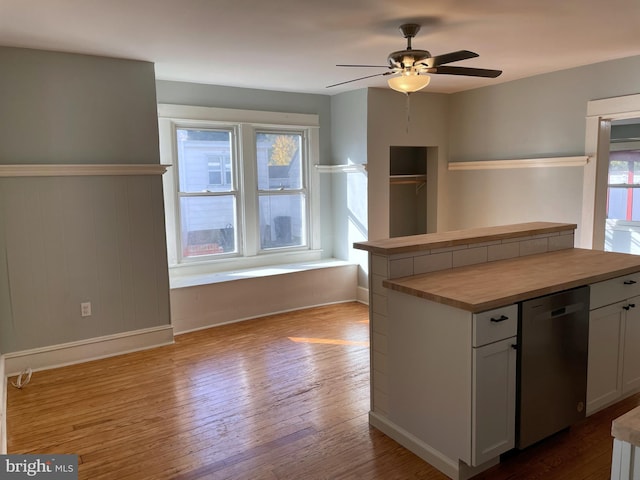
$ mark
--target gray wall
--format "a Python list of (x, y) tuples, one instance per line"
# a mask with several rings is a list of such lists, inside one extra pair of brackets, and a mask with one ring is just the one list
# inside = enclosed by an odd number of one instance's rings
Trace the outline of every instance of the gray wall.
[(640, 90), (640, 56), (637, 56), (546, 74), (451, 95), (451, 111), (449, 123), (450, 137), (450, 161), (467, 161), (579, 155), (584, 153), (587, 102), (591, 100), (634, 94)]
[[(473, 161), (585, 155), (586, 104), (591, 100), (627, 95), (640, 92), (640, 57), (631, 57), (538, 76), (451, 95), (449, 130), (449, 161)], [(580, 224), (582, 208), (582, 167), (539, 169), (446, 172), (448, 197), (440, 212), (443, 216), (442, 229), (446, 230), (536, 220), (562, 221)]]
[(83, 55), (75, 55), (27, 49), (0, 47), (0, 106), (0, 164), (51, 164), (114, 163), (125, 164), (159, 163), (157, 123), (151, 123), (151, 119), (156, 117), (155, 89), (149, 80), (154, 78), (154, 68), (152, 63)]
[[(369, 89), (367, 119), (368, 128), (367, 149), (368, 153), (369, 205), (369, 240), (389, 238), (389, 162), (390, 146), (427, 146), (427, 182), (426, 187), (427, 232), (439, 231), (440, 211), (447, 206), (441, 206), (440, 198), (444, 190), (441, 182), (440, 171), (446, 170), (449, 97), (443, 94), (421, 93), (411, 94), (408, 106), (406, 96), (395, 91), (386, 89)], [(390, 212), (395, 215), (404, 212)]]
[[(156, 87), (158, 103), (265, 111), (307, 114), (315, 114), (319, 116), (320, 128), (319, 132), (320, 136), (320, 164), (330, 164), (332, 156), (331, 149), (331, 101), (329, 96), (322, 95), (302, 94), (240, 88), (169, 81), (156, 81)], [(333, 256), (333, 223), (332, 212), (331, 179), (324, 174), (320, 179), (321, 227), (322, 258), (329, 258)]]
[[(169, 294), (161, 176), (4, 177), (0, 179), (0, 351), (6, 353), (150, 327), (169, 324)], [(0, 126), (0, 164), (159, 164), (154, 68), (151, 63), (78, 55), (0, 47)], [(84, 319), (80, 314), (80, 302), (92, 302), (93, 315)]]
[[(362, 170), (348, 173), (338, 172), (331, 174), (334, 217), (334, 255), (338, 258), (350, 260), (359, 263), (359, 285), (366, 285), (366, 278), (364, 274), (368, 262), (366, 253), (352, 248), (354, 242), (366, 241), (368, 237), (367, 173)], [(367, 164), (367, 88), (331, 96), (332, 129), (331, 134), (333, 153), (333, 165)]]

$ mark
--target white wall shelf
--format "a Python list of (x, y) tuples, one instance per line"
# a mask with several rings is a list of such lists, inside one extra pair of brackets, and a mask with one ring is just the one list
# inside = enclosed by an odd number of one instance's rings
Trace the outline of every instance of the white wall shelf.
[(367, 169), (367, 164), (356, 164), (334, 165), (324, 165), (316, 164), (315, 167), (319, 173), (366, 173)]
[(573, 157), (562, 157), (540, 158), (525, 159), (503, 160), (492, 160), (464, 162), (448, 162), (448, 170), (452, 171), (457, 170), (487, 170), (504, 169), (527, 168), (571, 167), (582, 167), (588, 164), (589, 156), (577, 156)]
[(27, 164), (21, 165), (15, 164), (13, 165), (0, 165), (0, 177), (40, 177), (63, 176), (95, 176), (118, 175), (163, 175), (171, 165), (149, 164), (41, 164)]
[(424, 184), (426, 180), (426, 174), (414, 174), (416, 175), (410, 174), (412, 175), (390, 175), (390, 184)]

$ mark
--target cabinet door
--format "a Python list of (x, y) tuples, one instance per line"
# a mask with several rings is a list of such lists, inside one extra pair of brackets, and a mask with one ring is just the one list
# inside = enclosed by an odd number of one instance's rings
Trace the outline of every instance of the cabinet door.
[(623, 372), (622, 393), (625, 394), (640, 388), (640, 295), (632, 298), (625, 303), (624, 343), (623, 356), (624, 360), (623, 365)]
[(513, 337), (481, 347), (473, 349), (473, 377), (474, 381), (472, 397), (472, 466), (476, 466), (495, 458), (514, 447), (515, 443), (515, 404), (516, 382), (516, 337)]
[(587, 380), (587, 415), (621, 397), (622, 393), (622, 353), (621, 346), (624, 311), (625, 302), (621, 302), (590, 311), (589, 327), (588, 375)]

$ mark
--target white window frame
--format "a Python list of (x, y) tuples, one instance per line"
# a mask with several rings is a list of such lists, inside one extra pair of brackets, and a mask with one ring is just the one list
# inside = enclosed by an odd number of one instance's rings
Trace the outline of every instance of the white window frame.
[[(196, 274), (319, 260), (321, 256), (320, 232), (319, 175), (313, 164), (319, 164), (319, 115), (227, 109), (166, 104), (158, 104), (161, 164), (177, 165), (176, 155), (175, 128), (237, 128), (237, 143), (236, 148), (243, 166), (236, 174), (240, 193), (238, 205), (239, 215), (238, 235), (239, 255), (231, 257), (225, 255), (182, 258), (180, 248), (180, 211), (178, 199), (177, 169), (169, 168), (163, 178), (168, 259), (171, 272), (177, 274)], [(307, 244), (302, 247), (260, 250), (258, 234), (258, 198), (255, 155), (255, 131), (276, 130), (302, 133), (305, 140), (306, 160), (304, 167), (307, 184)]]
[[(235, 225), (242, 226), (242, 187), (239, 172), (241, 171), (238, 145), (239, 129), (233, 125), (217, 125), (207, 125), (213, 130), (228, 130), (231, 136), (232, 176), (230, 184), (236, 188), (229, 191), (212, 192), (202, 195), (207, 197), (230, 196), (234, 197), (236, 209), (235, 216)], [(182, 257), (182, 251), (181, 224), (182, 224), (180, 204), (182, 198), (202, 196), (193, 192), (184, 192), (180, 190), (179, 168), (174, 168), (171, 173), (175, 190), (175, 224), (176, 258), (178, 263), (198, 262), (212, 257), (205, 256), (199, 257)], [(200, 124), (195, 126), (181, 122), (172, 122), (170, 130), (162, 133), (171, 135), (173, 155), (173, 165), (177, 165), (177, 129), (207, 130), (207, 126)], [(243, 255), (241, 237), (236, 238), (237, 252), (229, 253), (218, 253), (215, 258), (234, 257)], [(234, 235), (241, 235), (242, 229), (238, 228)]]
[[(302, 184), (300, 188), (289, 188), (284, 190), (287, 195), (293, 193), (302, 194), (305, 200), (304, 211), (306, 225), (305, 228), (305, 245), (300, 247), (276, 247), (264, 249), (260, 249), (258, 253), (272, 253), (279, 249), (303, 248), (307, 249), (310, 241), (308, 237), (310, 212), (309, 205), (309, 178), (308, 173), (310, 169), (308, 163), (303, 161), (301, 166)], [(299, 134), (302, 138), (302, 159), (308, 158), (308, 135), (306, 130), (298, 128), (291, 128), (285, 129), (279, 128), (275, 129), (262, 127), (253, 129), (253, 144), (257, 148), (257, 134)], [(255, 189), (256, 201), (256, 213), (259, 213), (259, 205), (260, 197), (271, 195), (278, 195), (278, 192), (270, 189), (260, 189), (258, 185), (258, 180), (257, 171), (258, 167), (257, 160), (257, 155), (254, 155), (254, 166), (256, 174)], [(259, 229), (259, 219), (256, 219), (256, 225)]]

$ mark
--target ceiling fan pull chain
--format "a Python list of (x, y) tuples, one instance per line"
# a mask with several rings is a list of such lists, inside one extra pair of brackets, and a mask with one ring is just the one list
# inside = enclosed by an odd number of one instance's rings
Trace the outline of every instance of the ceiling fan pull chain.
[(406, 112), (407, 116), (406, 133), (409, 134), (410, 114), (410, 94), (408, 93), (406, 93)]

